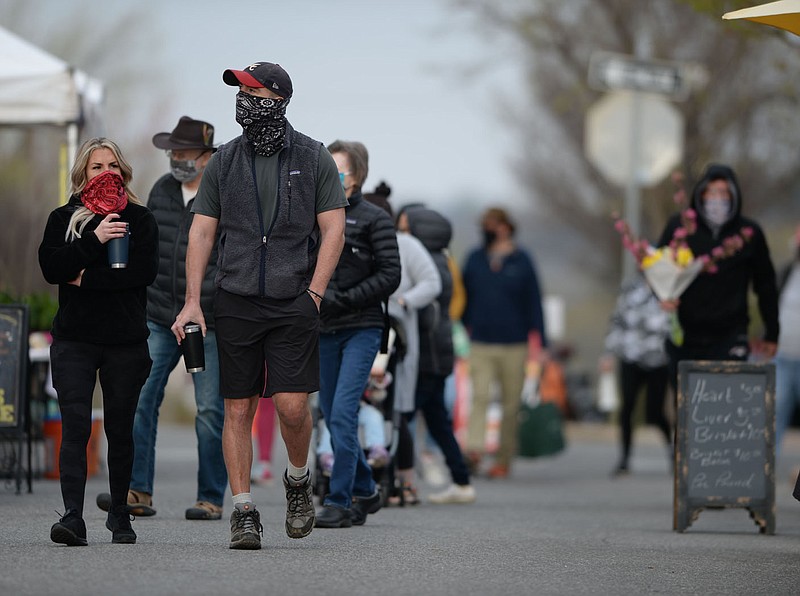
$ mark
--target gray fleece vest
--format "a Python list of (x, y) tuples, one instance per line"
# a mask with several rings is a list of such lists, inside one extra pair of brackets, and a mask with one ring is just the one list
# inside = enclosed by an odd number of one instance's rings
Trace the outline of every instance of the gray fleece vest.
[(287, 124), (286, 141), (280, 155), (278, 199), (273, 219), (265, 230), (255, 175), (255, 155), (251, 144), (240, 136), (219, 148), (217, 155), (221, 214), (219, 222), (220, 233), (217, 286), (236, 295), (287, 299), (296, 297), (308, 288), (315, 269), (319, 245), (319, 230), (316, 217), (316, 202), (317, 174), (321, 143), (295, 131)]

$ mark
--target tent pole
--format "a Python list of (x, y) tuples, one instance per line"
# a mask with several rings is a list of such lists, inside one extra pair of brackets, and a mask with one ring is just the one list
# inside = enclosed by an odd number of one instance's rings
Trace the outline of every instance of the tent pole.
[(67, 130), (68, 150), (68, 170), (71, 170), (73, 164), (74, 164), (76, 156), (78, 143), (78, 124), (74, 122), (68, 124)]

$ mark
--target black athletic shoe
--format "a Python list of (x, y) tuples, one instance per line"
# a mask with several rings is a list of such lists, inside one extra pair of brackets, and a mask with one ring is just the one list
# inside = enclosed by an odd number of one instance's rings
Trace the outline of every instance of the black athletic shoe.
[(320, 528), (348, 528), (352, 526), (351, 510), (330, 505), (326, 505), (316, 514), (315, 521), (315, 527)]
[(123, 544), (135, 544), (137, 537), (131, 525), (131, 515), (125, 506), (122, 508), (113, 508), (109, 511), (105, 525), (112, 533), (112, 543)]
[(260, 521), (260, 514), (254, 507), (241, 511), (235, 507), (232, 512), (230, 520), (231, 528), (231, 539), (229, 549), (257, 550), (261, 548), (261, 541), (260, 536), (263, 535), (263, 527)]
[(364, 524), (368, 514), (373, 514), (380, 510), (382, 506), (381, 493), (376, 489), (372, 496), (366, 497), (354, 497), (351, 508), (352, 525), (359, 526)]
[(87, 546), (86, 529), (85, 522), (75, 510), (68, 510), (57, 523), (52, 526), (50, 536), (53, 542), (70, 546)]
[(287, 473), (284, 473), (283, 478), (287, 502), (287, 506), (285, 527), (287, 535), (291, 538), (302, 538), (310, 534), (315, 524), (315, 511), (312, 499), (312, 481), (311, 474), (307, 473), (305, 478), (300, 480), (289, 479)]

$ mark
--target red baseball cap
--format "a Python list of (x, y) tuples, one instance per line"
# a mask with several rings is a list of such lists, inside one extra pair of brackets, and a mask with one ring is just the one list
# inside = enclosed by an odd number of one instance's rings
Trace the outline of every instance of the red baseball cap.
[(223, 80), (227, 85), (234, 86), (244, 85), (257, 88), (263, 87), (269, 89), (283, 98), (288, 98), (292, 96), (293, 89), (291, 80), (288, 74), (280, 65), (267, 62), (257, 62), (247, 66), (241, 70), (226, 69), (223, 74)]

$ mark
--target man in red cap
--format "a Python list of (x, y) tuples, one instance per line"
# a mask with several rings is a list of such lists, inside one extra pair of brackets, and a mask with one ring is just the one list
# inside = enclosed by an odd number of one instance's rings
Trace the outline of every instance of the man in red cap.
[(240, 89), (236, 96), (236, 119), (243, 129), (242, 135), (220, 147), (210, 159), (193, 208), (195, 216), (190, 230), (185, 305), (171, 328), (180, 342), (184, 337), (184, 326), (193, 321), (206, 330), (205, 318), (200, 307), (201, 283), (218, 232), (220, 237), (214, 313), (220, 364), (220, 385), (225, 404), (223, 446), (234, 506), (231, 518), (231, 549), (260, 549), (263, 528), (249, 489), (252, 457), (251, 428), (259, 397), (273, 398), (289, 460), (283, 479), (287, 497), (286, 532), (290, 538), (302, 538), (312, 531), (315, 519), (311, 477), (307, 465), (312, 426), (307, 394), (319, 389), (319, 306), (344, 244), (344, 208), (347, 204), (335, 162), (322, 144), (292, 129), (284, 114), (293, 92), (292, 80), (281, 66), (267, 62), (256, 62), (240, 70), (225, 70), (223, 82)]

